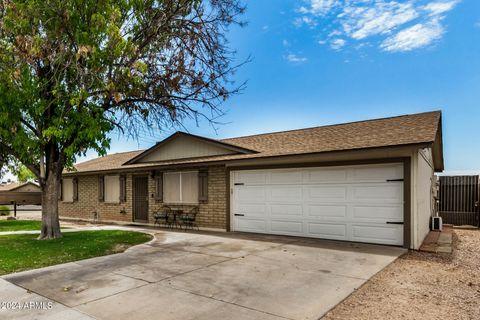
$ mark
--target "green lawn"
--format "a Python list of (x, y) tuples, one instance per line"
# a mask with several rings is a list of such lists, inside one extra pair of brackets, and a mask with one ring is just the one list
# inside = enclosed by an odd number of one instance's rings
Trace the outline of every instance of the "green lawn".
[(41, 221), (31, 220), (0, 220), (0, 232), (13, 231), (23, 231), (40, 230), (41, 225)]
[(113, 230), (102, 230), (98, 231), (83, 231), (63, 233), (63, 238), (54, 240), (35, 240), (39, 235), (33, 234), (0, 235), (0, 275), (32, 269), (84, 259), (116, 253), (125, 251), (128, 247), (151, 240), (152, 236), (144, 233), (136, 232)]

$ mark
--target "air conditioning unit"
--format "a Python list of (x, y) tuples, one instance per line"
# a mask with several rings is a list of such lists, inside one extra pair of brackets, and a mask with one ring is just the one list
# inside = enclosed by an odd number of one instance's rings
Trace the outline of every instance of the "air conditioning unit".
[(438, 216), (436, 217), (432, 217), (431, 228), (432, 230), (437, 231), (442, 231), (443, 227), (442, 218)]

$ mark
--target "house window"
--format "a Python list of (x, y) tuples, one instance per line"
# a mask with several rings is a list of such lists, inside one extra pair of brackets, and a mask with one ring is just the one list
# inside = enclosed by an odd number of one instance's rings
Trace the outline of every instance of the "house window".
[(180, 172), (164, 173), (163, 182), (163, 201), (166, 203), (193, 204), (198, 203), (198, 172), (194, 171), (195, 172)]
[(104, 201), (108, 203), (119, 203), (120, 201), (120, 176), (116, 175), (117, 176), (105, 176), (104, 179)]
[(62, 180), (62, 198), (63, 202), (73, 202), (74, 200), (74, 194), (73, 179), (71, 178), (65, 178), (63, 179)]

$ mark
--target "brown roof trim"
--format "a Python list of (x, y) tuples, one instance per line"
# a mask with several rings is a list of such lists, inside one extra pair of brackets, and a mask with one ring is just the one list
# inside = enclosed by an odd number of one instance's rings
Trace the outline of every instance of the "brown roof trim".
[[(436, 138), (432, 146), (432, 153), (434, 162), (434, 166), (435, 172), (443, 172), (445, 168), (444, 165), (443, 143), (443, 135), (442, 114), (440, 113), (439, 123), (437, 128), (436, 137)], [(436, 159), (435, 154), (439, 158), (436, 164), (435, 157)]]
[[(205, 159), (205, 161), (194, 162), (197, 163), (209, 162), (208, 159), (215, 158), (219, 157), (217, 156), (219, 155), (212, 155), (208, 156), (203, 156), (195, 157), (181, 158), (169, 160), (164, 160), (164, 162), (173, 161), (181, 162), (179, 163), (180, 165), (182, 161), (191, 161), (201, 159)], [(158, 166), (160, 161), (146, 161), (141, 163), (142, 164), (146, 165), (145, 167), (150, 164), (150, 165), (154, 166)], [(165, 164), (161, 166), (168, 166), (175, 165), (177, 164)], [(229, 160), (217, 160), (220, 161), (231, 161)], [(129, 165), (126, 163), (122, 165)], [(230, 155), (236, 155), (234, 154), (227, 154)], [(118, 168), (121, 169), (122, 167)], [(190, 162), (185, 162), (188, 163)]]
[(366, 151), (382, 149), (386, 149), (402, 147), (417, 147), (415, 148), (431, 147), (433, 142), (422, 142), (420, 143), (406, 144), (402, 144), (386, 146), (378, 146), (374, 147), (358, 148), (339, 150), (335, 150), (319, 152), (305, 153), (291, 154), (279, 155), (260, 157), (256, 158), (234, 159), (226, 161), (225, 162), (257, 160), (258, 159), (269, 159), (283, 157), (290, 157), (314, 155), (320, 155), (332, 153), (347, 153), (347, 152), (364, 150)]
[(220, 165), (224, 165), (230, 162), (243, 162), (261, 159), (272, 159), (284, 157), (293, 157), (313, 155), (320, 155), (332, 153), (344, 153), (354, 151), (365, 150), (367, 151), (381, 149), (387, 149), (399, 147), (414, 147), (418, 148), (427, 147), (431, 147), (433, 143), (431, 142), (421, 142), (423, 143), (402, 144), (387, 146), (382, 146), (363, 148), (349, 149), (307, 153), (289, 154), (268, 156), (253, 158), (234, 159), (224, 160), (218, 160), (198, 162), (173, 164), (157, 165), (153, 164), (150, 166), (127, 168), (129, 167), (123, 167), (112, 169), (92, 171), (74, 172), (63, 173), (64, 176), (83, 175), (106, 174), (125, 172), (142, 172), (168, 168), (172, 169), (188, 167), (200, 167)]
[(243, 154), (252, 153), (259, 153), (256, 151), (241, 147), (217, 140), (188, 133), (180, 131), (178, 131), (161, 141), (156, 143), (155, 145), (140, 154), (129, 160), (122, 165), (132, 164), (156, 150), (168, 142), (179, 136), (185, 136), (194, 138), (223, 148), (229, 150)]

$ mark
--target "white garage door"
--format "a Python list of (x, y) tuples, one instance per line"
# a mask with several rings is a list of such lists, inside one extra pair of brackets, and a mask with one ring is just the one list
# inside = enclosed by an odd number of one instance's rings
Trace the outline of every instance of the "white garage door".
[(233, 188), (232, 203), (232, 229), (237, 231), (310, 237), (361, 242), (399, 245), (403, 245), (403, 164), (390, 164), (311, 168), (301, 169), (244, 170), (232, 171)]

